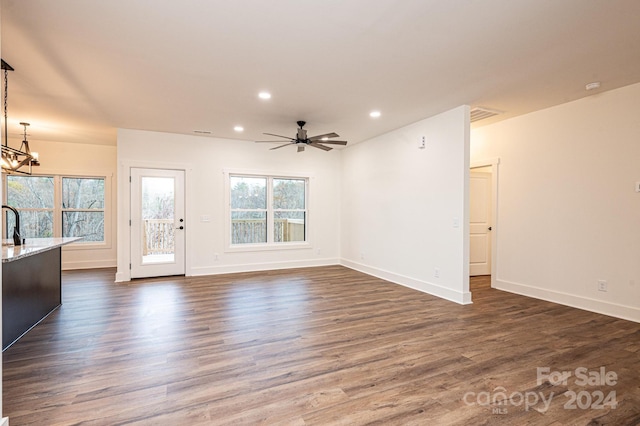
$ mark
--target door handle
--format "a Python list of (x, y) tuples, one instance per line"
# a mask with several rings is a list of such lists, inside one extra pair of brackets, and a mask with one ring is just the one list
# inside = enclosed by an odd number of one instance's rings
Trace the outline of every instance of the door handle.
[(490, 225), (488, 228), (488, 231), (492, 231), (492, 227)]
[(184, 226), (180, 226), (177, 228), (175, 229), (183, 230), (184, 228)]

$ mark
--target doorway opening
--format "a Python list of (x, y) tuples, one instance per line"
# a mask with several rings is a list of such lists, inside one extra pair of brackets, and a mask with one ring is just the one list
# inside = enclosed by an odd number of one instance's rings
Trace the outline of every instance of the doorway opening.
[(494, 287), (497, 265), (497, 254), (498, 212), (497, 208), (498, 202), (498, 171), (499, 159), (473, 162), (470, 168), (469, 197), (469, 216), (470, 220), (469, 229), (469, 272), (471, 277), (485, 277), (490, 278), (481, 280), (477, 278), (472, 281), (490, 282), (491, 287)]

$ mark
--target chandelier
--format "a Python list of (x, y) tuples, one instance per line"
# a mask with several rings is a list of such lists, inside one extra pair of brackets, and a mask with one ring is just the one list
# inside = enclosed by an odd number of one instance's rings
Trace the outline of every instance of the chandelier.
[[(7, 100), (8, 98), (8, 71), (12, 71), (15, 69), (3, 60), (1, 60), (1, 66), (4, 71), (4, 141), (1, 145), (1, 153), (0, 164), (3, 172), (25, 174), (32, 175), (32, 166), (39, 166), (38, 153), (30, 151), (29, 143), (27, 139), (27, 128), (30, 124), (25, 122), (20, 122), (24, 129), (24, 137), (20, 149), (11, 148), (8, 144)], [(26, 169), (19, 169), (28, 166)]]

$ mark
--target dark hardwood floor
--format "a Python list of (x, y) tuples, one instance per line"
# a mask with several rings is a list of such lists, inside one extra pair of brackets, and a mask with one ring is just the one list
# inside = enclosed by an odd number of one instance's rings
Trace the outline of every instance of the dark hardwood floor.
[[(630, 322), (491, 289), (485, 277), (472, 279), (473, 305), (462, 306), (338, 266), (202, 277), (137, 280), (126, 284), (113, 284), (114, 270), (75, 271), (63, 273), (63, 306), (3, 354), (4, 416), (9, 416), (11, 425), (108, 425), (281, 424), (296, 425), (355, 424), (474, 425), (640, 425), (640, 324)], [(603, 371), (616, 373), (616, 382), (582, 384), (575, 372), (582, 366), (590, 377)], [(538, 367), (572, 372), (565, 384), (538, 378)], [(611, 392), (615, 392), (616, 408), (598, 402), (611, 402)]]

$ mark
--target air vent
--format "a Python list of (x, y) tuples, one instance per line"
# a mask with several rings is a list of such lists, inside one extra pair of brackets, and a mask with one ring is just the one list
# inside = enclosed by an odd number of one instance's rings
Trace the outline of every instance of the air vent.
[(490, 109), (482, 107), (473, 107), (470, 112), (470, 121), (471, 123), (495, 116), (502, 113), (501, 111), (495, 110)]

